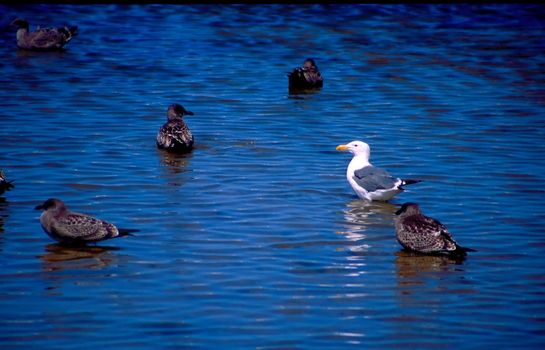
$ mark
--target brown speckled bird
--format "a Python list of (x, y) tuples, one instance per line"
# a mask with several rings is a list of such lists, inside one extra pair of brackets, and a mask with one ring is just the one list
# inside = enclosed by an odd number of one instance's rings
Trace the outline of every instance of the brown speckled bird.
[(292, 71), (288, 73), (289, 85), (289, 90), (301, 90), (314, 89), (323, 87), (323, 78), (314, 60), (309, 58), (305, 60), (303, 67), (296, 68)]
[(171, 104), (167, 111), (167, 121), (159, 130), (156, 139), (156, 143), (159, 148), (164, 149), (168, 151), (180, 153), (188, 152), (193, 148), (194, 138), (189, 128), (182, 119), (184, 115), (194, 115), (194, 113), (185, 109), (184, 107), (178, 104)]
[(39, 28), (32, 32), (29, 31), (29, 24), (25, 19), (17, 18), (11, 22), (11, 26), (16, 26), (18, 27), (16, 35), (17, 45), (20, 49), (35, 50), (61, 50), (77, 33), (77, 26), (68, 27), (66, 26), (54, 28)]
[(404, 204), (396, 213), (397, 217), (395, 219), (396, 237), (398, 241), (405, 249), (422, 253), (431, 254), (445, 254), (463, 256), (469, 251), (476, 251), (470, 248), (460, 247), (452, 237), (446, 227), (437, 220), (426, 216), (421, 213), (418, 204), (409, 202)]
[(43, 229), (50, 237), (62, 243), (69, 244), (85, 244), (128, 235), (130, 233), (138, 230), (120, 230), (112, 224), (85, 214), (82, 214), (70, 211), (61, 200), (54, 198), (50, 198), (40, 205), (35, 207), (36, 210), (44, 210), (40, 217), (40, 222)]

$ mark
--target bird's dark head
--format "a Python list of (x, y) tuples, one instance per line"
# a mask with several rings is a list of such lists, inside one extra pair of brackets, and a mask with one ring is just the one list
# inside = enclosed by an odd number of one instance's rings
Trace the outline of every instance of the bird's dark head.
[(40, 205), (37, 206), (33, 209), (38, 210), (47, 210), (51, 208), (59, 208), (64, 207), (64, 203), (59, 199), (53, 198), (49, 198), (51, 199), (48, 199)]
[(408, 203), (404, 203), (399, 210), (394, 214), (399, 215), (400, 215), (404, 213), (411, 214), (416, 214), (420, 213), (420, 209), (418, 204), (416, 203), (410, 202), (406, 202)]
[(170, 105), (167, 111), (167, 116), (168, 120), (176, 119), (180, 119), (185, 115), (194, 115), (194, 113), (185, 109), (182, 105), (175, 103)]
[(303, 67), (306, 68), (313, 68), (317, 70), (318, 68), (313, 58), (307, 58), (304, 63)]
[(29, 24), (25, 19), (19, 18), (15, 18), (10, 24), (10, 26), (26, 29), (28, 30), (29, 28)]

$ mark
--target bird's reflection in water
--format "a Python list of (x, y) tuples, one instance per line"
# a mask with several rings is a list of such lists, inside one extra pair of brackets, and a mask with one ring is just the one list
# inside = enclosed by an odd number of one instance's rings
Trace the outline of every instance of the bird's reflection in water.
[(5, 219), (7, 219), (9, 215), (8, 214), (8, 206), (9, 202), (3, 197), (0, 196), (0, 233), (4, 232), (4, 223)]
[(113, 252), (120, 249), (116, 247), (98, 246), (69, 246), (56, 243), (47, 245), (45, 249), (46, 253), (40, 256), (43, 263), (43, 271), (50, 271), (88, 269), (98, 269), (103, 268), (115, 262), (117, 258)]
[(365, 232), (372, 227), (389, 227), (393, 225), (393, 216), (397, 208), (395, 205), (385, 202), (374, 202), (359, 199), (348, 202), (343, 210), (344, 214), (344, 223), (343, 221), (344, 230), (337, 232), (346, 236), (348, 240), (357, 243), (348, 249), (354, 252), (366, 251), (370, 246), (368, 244), (362, 243), (367, 237)]
[(192, 156), (192, 152), (181, 154), (174, 153), (165, 151), (166, 150), (157, 149), (160, 160), (162, 170), (161, 175), (169, 186), (182, 186), (186, 181), (188, 177), (179, 175), (189, 172), (189, 168), (188, 165)]
[(182, 173), (187, 171), (187, 166), (192, 156), (192, 152), (181, 154), (174, 153), (163, 150), (157, 149), (158, 154), (159, 153), (161, 165), (165, 166), (165, 167), (170, 173), (177, 174)]
[(288, 89), (288, 94), (289, 92), (288, 98), (291, 99), (298, 99), (302, 100), (305, 99), (305, 95), (311, 95), (315, 94), (321, 90), (321, 88), (298, 89), (295, 88), (291, 89)]
[(412, 280), (414, 281), (413, 277), (419, 278), (418, 277), (427, 272), (442, 272), (452, 269), (452, 265), (461, 265), (465, 259), (464, 257), (455, 257), (447, 255), (439, 255), (441, 254), (430, 255), (402, 250), (395, 253), (396, 257), (396, 262), (397, 276), (401, 281), (405, 280), (409, 282)]
[[(445, 299), (449, 297), (449, 293), (454, 300), (458, 297), (460, 293), (476, 293), (469, 283), (464, 283), (465, 289), (461, 289), (451, 287), (460, 285), (460, 279), (464, 279), (463, 273), (464, 269), (460, 265), (464, 262), (464, 257), (454, 257), (446, 255), (427, 255), (420, 253), (402, 250), (395, 253), (396, 257), (395, 262), (397, 279), (396, 298), (401, 307), (405, 310), (419, 309), (429, 320), (430, 324), (434, 323), (436, 319), (436, 315), (440, 314), (444, 308), (449, 308), (451, 305), (445, 305)], [(414, 317), (410, 313), (405, 317)]]

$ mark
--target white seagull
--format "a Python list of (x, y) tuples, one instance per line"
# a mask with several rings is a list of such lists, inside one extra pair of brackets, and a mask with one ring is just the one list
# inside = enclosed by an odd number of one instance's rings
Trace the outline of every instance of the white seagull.
[(403, 186), (420, 182), (420, 180), (402, 179), (391, 176), (387, 171), (376, 167), (369, 163), (370, 152), (370, 148), (367, 143), (360, 141), (353, 141), (349, 143), (337, 146), (335, 150), (342, 151), (348, 151), (354, 155), (347, 168), (346, 175), (348, 181), (359, 198), (371, 201), (388, 201), (396, 195), (404, 190)]

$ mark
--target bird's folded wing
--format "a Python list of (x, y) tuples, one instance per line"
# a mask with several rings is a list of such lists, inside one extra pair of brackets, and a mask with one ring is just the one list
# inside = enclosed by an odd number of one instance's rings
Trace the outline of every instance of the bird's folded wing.
[(47, 29), (43, 28), (30, 34), (29, 39), (29, 43), (33, 46), (40, 48), (48, 48), (58, 43), (62, 42), (63, 39), (61, 34), (56, 30), (48, 28)]
[(355, 171), (353, 177), (357, 184), (361, 187), (365, 189), (366, 191), (371, 192), (382, 189), (389, 189), (394, 188), (399, 179), (392, 177), (389, 173), (382, 169), (372, 166), (367, 166)]
[(73, 213), (62, 217), (54, 223), (53, 228), (58, 232), (66, 236), (74, 238), (74, 239), (89, 240), (99, 239), (105, 237), (108, 233), (104, 226), (102, 221), (87, 215)]

